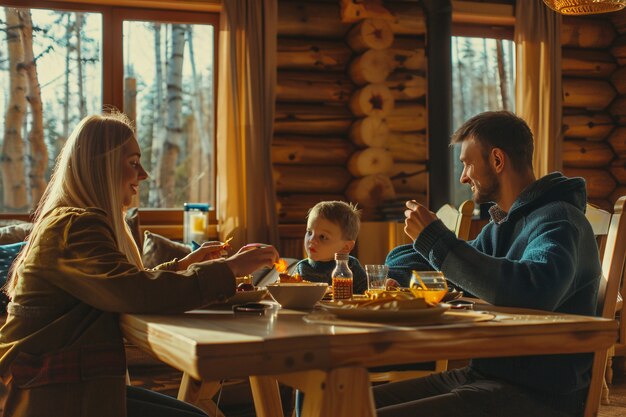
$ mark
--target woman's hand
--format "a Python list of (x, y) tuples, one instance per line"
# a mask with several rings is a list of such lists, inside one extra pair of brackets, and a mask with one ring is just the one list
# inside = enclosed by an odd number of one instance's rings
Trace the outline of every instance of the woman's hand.
[(273, 246), (261, 244), (249, 244), (242, 247), (237, 253), (226, 260), (227, 264), (235, 276), (245, 276), (250, 274), (260, 268), (265, 266), (270, 267), (279, 260), (279, 254)]
[(210, 241), (204, 243), (197, 249), (178, 261), (178, 269), (183, 270), (187, 269), (192, 264), (222, 258), (222, 252), (231, 247), (228, 243), (217, 241)]

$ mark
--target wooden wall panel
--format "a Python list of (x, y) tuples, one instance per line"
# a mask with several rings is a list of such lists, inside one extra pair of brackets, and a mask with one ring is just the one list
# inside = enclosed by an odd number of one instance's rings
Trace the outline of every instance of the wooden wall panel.
[[(413, 1), (383, 1), (385, 20), (376, 20), (380, 15), (342, 13), (341, 0), (278, 0), (278, 17), (276, 109), (272, 155), (280, 224), (304, 223), (307, 210), (318, 202), (327, 199), (349, 200), (360, 205), (363, 221), (382, 220), (388, 215), (387, 202), (394, 206), (396, 194), (394, 184), (400, 186), (402, 197), (408, 195), (427, 201), (427, 160), (428, 156), (427, 125), (426, 23), (422, 3)], [(400, 178), (391, 178), (398, 165), (420, 168), (420, 173), (411, 179), (403, 170)]]
[(624, 173), (623, 166), (615, 162), (618, 158), (626, 128), (618, 127), (626, 122), (626, 68), (621, 56), (626, 51), (622, 51), (618, 34), (622, 29), (614, 25), (621, 20), (608, 16), (563, 17), (562, 33), (563, 115), (564, 142), (563, 147), (563, 170), (566, 175), (581, 176), (586, 179), (589, 201), (611, 211), (617, 190), (623, 185), (620, 176)]

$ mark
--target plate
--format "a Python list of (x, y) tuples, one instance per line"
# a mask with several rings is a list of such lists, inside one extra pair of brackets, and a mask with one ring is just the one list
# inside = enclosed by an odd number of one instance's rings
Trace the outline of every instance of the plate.
[(327, 303), (321, 303), (321, 307), (328, 312), (332, 313), (338, 318), (347, 320), (377, 322), (385, 323), (412, 324), (431, 321), (440, 317), (446, 311), (450, 309), (450, 306), (446, 304), (439, 304), (432, 307), (417, 309), (379, 309), (354, 307), (354, 305), (346, 305), (340, 306)]
[(258, 302), (262, 300), (268, 292), (268, 290), (264, 288), (265, 289), (259, 289), (252, 291), (240, 291), (236, 292), (234, 296), (230, 298), (225, 302), (219, 305), (226, 305), (230, 306), (234, 305), (250, 303)]

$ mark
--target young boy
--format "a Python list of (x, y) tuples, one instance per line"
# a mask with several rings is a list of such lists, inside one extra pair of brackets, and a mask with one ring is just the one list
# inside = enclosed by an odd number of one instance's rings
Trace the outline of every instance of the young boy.
[[(296, 272), (306, 280), (314, 282), (325, 282), (331, 285), (332, 281), (331, 275), (336, 264), (334, 258), (335, 253), (348, 253), (353, 249), (360, 227), (360, 212), (354, 205), (340, 201), (323, 201), (311, 208), (307, 215), (307, 230), (305, 235), (304, 242), (308, 258), (301, 260), (296, 266)], [(350, 256), (348, 264), (353, 274), (353, 293), (363, 294), (367, 288), (367, 278), (364, 269), (355, 257)]]

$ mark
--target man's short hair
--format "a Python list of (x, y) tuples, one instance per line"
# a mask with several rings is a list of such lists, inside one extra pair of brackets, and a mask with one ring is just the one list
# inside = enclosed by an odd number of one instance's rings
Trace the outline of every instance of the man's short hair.
[(482, 145), (483, 154), (486, 159), (493, 148), (500, 148), (505, 152), (511, 161), (514, 168), (518, 171), (522, 171), (532, 167), (533, 149), (533, 134), (525, 121), (509, 111), (490, 111), (481, 113), (467, 120), (453, 135), (451, 139), (451, 144), (461, 143), (467, 139), (473, 138)]
[(312, 220), (321, 217), (339, 226), (342, 232), (342, 239), (347, 240), (356, 240), (360, 229), (360, 212), (355, 205), (341, 201), (323, 201), (318, 203), (308, 211), (307, 219)]

